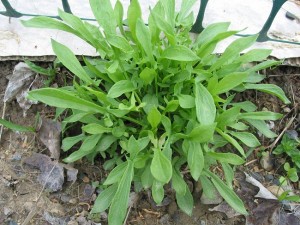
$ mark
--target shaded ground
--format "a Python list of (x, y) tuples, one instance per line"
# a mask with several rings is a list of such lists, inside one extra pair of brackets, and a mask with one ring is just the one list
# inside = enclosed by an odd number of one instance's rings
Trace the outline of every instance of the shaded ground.
[[(37, 140), (34, 134), (28, 133), (17, 133), (4, 129), (0, 146), (0, 224), (67, 224), (71, 225), (82, 224), (106, 224), (106, 214), (89, 216), (88, 213), (96, 197), (97, 192), (93, 186), (95, 182), (104, 179), (105, 173), (102, 169), (101, 162), (96, 162), (94, 166), (85, 161), (79, 161), (73, 167), (79, 170), (76, 182), (65, 182), (62, 191), (51, 193), (37, 182), (40, 171), (31, 168), (24, 164), (24, 160), (35, 152), (49, 154), (48, 150)], [(201, 187), (194, 183), (190, 183), (190, 187), (193, 191), (195, 199), (194, 215), (190, 217), (179, 211), (174, 200), (173, 194), (169, 191), (162, 205), (157, 207), (147, 192), (140, 194), (136, 203), (130, 208), (127, 224), (167, 224), (214, 225), (221, 224), (232, 225), (245, 224), (245, 218), (240, 216), (229, 219), (224, 213), (208, 211), (213, 205), (204, 205), (200, 203)], [(274, 124), (274, 131), (279, 134), (283, 131), (290, 120), (294, 118), (290, 125), (287, 129), (299, 130), (300, 76), (300, 68), (283, 66), (273, 71), (266, 71), (271, 76), (264, 82), (277, 84), (282, 87), (292, 101), (292, 105), (286, 106), (276, 98), (262, 93), (248, 92), (237, 98), (255, 101), (260, 109), (264, 108), (285, 114), (284, 118)], [(38, 111), (41, 116), (47, 118), (53, 118), (54, 110), (40, 105), (34, 106), (28, 111), (25, 119), (22, 111), (15, 101), (6, 106), (5, 118), (22, 125), (33, 126)], [(258, 158), (262, 155), (257, 148), (253, 153), (243, 170), (253, 172), (262, 177), (262, 183), (267, 184), (265, 177), (270, 173), (275, 180), (278, 172), (276, 167), (268, 172), (261, 168)], [(12, 73), (13, 68), (17, 62), (0, 62), (0, 91), (2, 100), (7, 83), (6, 76)], [(278, 143), (274, 140), (262, 140), (262, 144), (266, 150), (271, 150), (270, 145)], [(3, 104), (0, 105), (0, 112), (2, 112)]]

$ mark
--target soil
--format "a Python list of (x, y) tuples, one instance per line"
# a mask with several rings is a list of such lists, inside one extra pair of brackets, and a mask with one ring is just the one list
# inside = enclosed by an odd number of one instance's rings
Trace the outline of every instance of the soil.
[[(49, 155), (47, 148), (41, 144), (33, 133), (19, 133), (4, 128), (0, 145), (0, 224), (38, 224), (67, 224), (71, 225), (82, 224), (106, 224), (107, 213), (92, 217), (89, 213), (98, 192), (93, 186), (105, 178), (105, 173), (102, 169), (102, 162), (97, 162), (93, 165), (83, 160), (71, 166), (79, 170), (76, 182), (65, 182), (61, 191), (51, 193), (37, 181), (40, 172), (24, 164), (24, 160), (34, 153)], [(181, 212), (176, 205), (173, 194), (169, 192), (161, 206), (156, 206), (147, 192), (140, 193), (137, 200), (130, 209), (126, 224), (142, 225), (147, 224), (164, 224), (213, 225), (221, 224), (232, 225), (245, 225), (245, 219), (242, 215), (229, 219), (224, 213), (209, 211), (215, 206), (201, 204), (200, 200), (201, 192), (195, 184), (191, 183), (190, 187), (193, 191), (195, 202), (195, 206), (191, 217)], [(283, 88), (288, 97), (292, 100), (292, 104), (286, 106), (279, 99), (263, 93), (249, 92), (236, 97), (241, 100), (248, 99), (256, 103), (260, 109), (267, 109), (277, 112), (285, 113), (283, 119), (274, 124), (274, 131), (279, 134), (283, 131), (290, 120), (294, 118), (288, 130), (299, 130), (300, 120), (299, 116), (300, 104), (300, 68), (283, 66), (275, 70), (266, 72), (268, 78), (263, 82), (275, 84)], [(38, 111), (43, 118), (53, 118), (56, 111), (41, 104), (32, 106), (28, 111), (26, 117), (23, 117), (23, 112), (16, 101), (6, 104), (5, 118), (20, 125), (33, 126)], [(8, 81), (5, 77), (12, 73), (13, 68), (18, 62), (12, 61), (0, 62), (0, 91), (2, 100)], [(260, 150), (255, 150), (244, 169), (265, 175), (270, 173), (261, 168), (258, 158)], [(262, 145), (266, 148), (277, 140), (262, 139)], [(3, 109), (3, 104), (0, 105), (0, 113)], [(273, 175), (278, 176), (275, 170)]]

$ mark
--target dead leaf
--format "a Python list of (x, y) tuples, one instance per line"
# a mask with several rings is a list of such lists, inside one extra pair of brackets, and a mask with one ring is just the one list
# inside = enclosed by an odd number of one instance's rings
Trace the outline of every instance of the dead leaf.
[(59, 122), (48, 119), (43, 118), (42, 117), (40, 126), (38, 130), (37, 134), (39, 138), (45, 146), (49, 149), (51, 158), (58, 160), (60, 156), (60, 151), (61, 147), (60, 143), (61, 129), (61, 125)]
[(230, 206), (225, 202), (222, 202), (222, 203), (215, 207), (211, 209), (208, 210), (211, 211), (216, 211), (220, 212), (225, 213), (228, 219), (238, 216), (243, 215), (237, 212)]

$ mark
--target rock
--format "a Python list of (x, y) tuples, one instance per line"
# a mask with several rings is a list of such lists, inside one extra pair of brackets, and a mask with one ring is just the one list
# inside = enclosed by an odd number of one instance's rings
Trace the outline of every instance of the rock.
[(223, 199), (220, 194), (216, 191), (215, 194), (215, 198), (211, 199), (207, 197), (204, 193), (204, 191), (200, 199), (201, 203), (205, 205), (215, 205), (220, 204), (223, 200)]
[(61, 201), (65, 203), (69, 203), (72, 197), (70, 195), (63, 193), (60, 198)]
[(279, 197), (284, 191), (281, 187), (274, 185), (270, 186), (267, 188), (272, 194), (273, 194), (277, 197)]
[(171, 223), (169, 221), (170, 219), (170, 215), (168, 214), (166, 214), (159, 219), (160, 224), (166, 225)]
[(69, 200), (69, 203), (72, 204), (76, 204), (78, 202), (77, 198), (73, 198)]
[(66, 224), (69, 225), (78, 225), (78, 222), (76, 221), (72, 221), (74, 220), (70, 221)]
[(295, 130), (287, 130), (286, 133), (290, 139), (297, 140), (299, 140), (298, 136), (298, 132)]
[(265, 177), (266, 182), (272, 182), (274, 180), (274, 176), (271, 174), (267, 174)]
[(11, 209), (7, 207), (4, 207), (3, 211), (5, 216), (9, 216), (13, 213)]
[(11, 161), (20, 161), (22, 157), (23, 156), (19, 153), (14, 153), (12, 157), (11, 156)]
[(264, 154), (263, 155), (260, 160), (260, 163), (263, 169), (265, 169), (267, 171), (271, 171), (273, 169), (274, 163), (271, 155), (267, 152)]

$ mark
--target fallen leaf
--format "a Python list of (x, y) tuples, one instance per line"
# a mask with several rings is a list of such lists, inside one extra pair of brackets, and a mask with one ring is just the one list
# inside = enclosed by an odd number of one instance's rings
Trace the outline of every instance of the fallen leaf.
[(51, 158), (58, 160), (60, 156), (60, 152), (61, 146), (60, 144), (61, 140), (60, 141), (61, 133), (61, 123), (46, 118), (42, 118), (40, 122), (40, 126), (38, 130), (37, 134), (42, 143), (49, 149)]
[(237, 212), (230, 206), (225, 202), (222, 202), (222, 203), (215, 207), (211, 209), (208, 210), (211, 211), (216, 211), (220, 212), (225, 213), (228, 219), (238, 216), (243, 215)]

